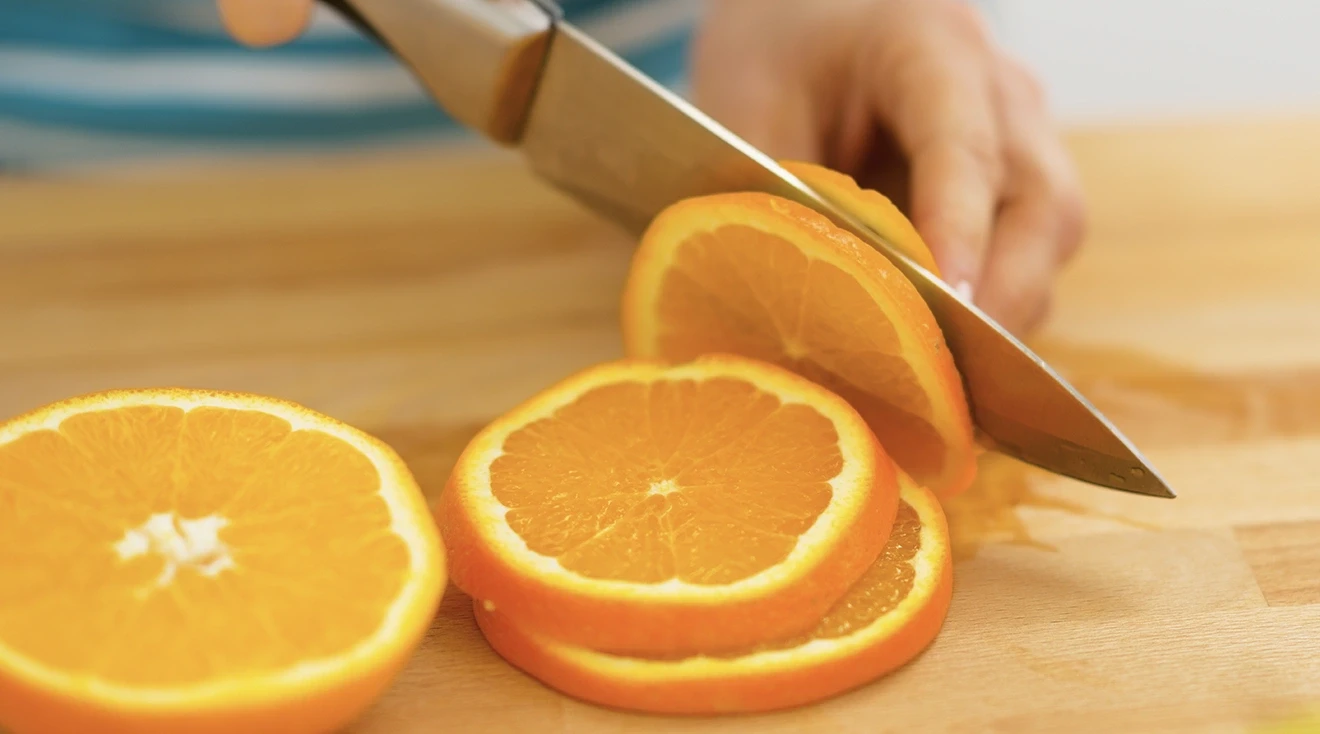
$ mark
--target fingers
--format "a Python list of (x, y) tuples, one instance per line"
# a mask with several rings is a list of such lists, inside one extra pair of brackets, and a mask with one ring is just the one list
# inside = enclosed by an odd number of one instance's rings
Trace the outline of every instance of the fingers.
[(292, 40), (302, 33), (311, 17), (313, 9), (313, 0), (218, 0), (219, 10), (226, 27), (236, 40), (247, 45), (261, 47), (281, 44)]
[(751, 5), (722, 3), (712, 6), (712, 14), (694, 39), (692, 61), (692, 100), (697, 107), (737, 135), (772, 158), (814, 161), (821, 160), (821, 144), (816, 97), (805, 89), (800, 76), (782, 73), (781, 59), (773, 54), (751, 24), (767, 21), (762, 8)]
[(956, 3), (941, 3), (942, 11), (922, 14), (923, 21), (893, 36), (873, 61), (873, 103), (878, 117), (893, 133), (911, 166), (911, 217), (950, 284), (966, 292), (977, 286), (993, 229), (1003, 175), (1001, 146), (993, 88), (984, 59), (989, 47), (983, 29)]
[(911, 151), (911, 199), (912, 221), (930, 248), (947, 282), (968, 295), (978, 288), (997, 206), (998, 184), (993, 162), (987, 160), (979, 145), (956, 140), (941, 140)]
[(976, 302), (986, 313), (1019, 335), (1035, 327), (1047, 313), (1055, 277), (1083, 239), (1085, 218), (1081, 188), (1066, 149), (1050, 121), (1041, 92), (1029, 74), (1010, 60), (1001, 59), (999, 86), (1004, 156), (1008, 172), (1004, 190), (1005, 198), (978, 287)]
[(1052, 293), (1052, 283), (1057, 271), (1053, 242), (1057, 228), (1057, 218), (1041, 196), (1027, 194), (1008, 203), (1002, 211), (995, 234), (995, 240), (975, 300), (979, 307), (1011, 332), (1021, 334), (1035, 327), (1047, 313)]
[(693, 95), (699, 107), (772, 156), (822, 162), (827, 158), (849, 173), (871, 165), (880, 126), (901, 150), (910, 172), (906, 210), (935, 257), (946, 280), (1011, 330), (1021, 333), (1039, 321), (1048, 308), (1054, 277), (1081, 241), (1084, 219), (1080, 187), (1065, 148), (1047, 113), (1042, 94), (1028, 73), (1000, 53), (974, 6), (962, 0), (877, 0), (810, 4), (784, 0), (769, 13), (764, 0), (714, 2), (696, 41), (693, 63)]

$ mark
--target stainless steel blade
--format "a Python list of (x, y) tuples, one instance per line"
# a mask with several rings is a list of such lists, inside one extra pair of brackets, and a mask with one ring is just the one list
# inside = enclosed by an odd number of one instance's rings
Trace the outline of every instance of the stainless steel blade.
[(1106, 418), (1038, 356), (939, 280), (852, 217), (826, 202), (791, 174), (677, 96), (660, 87), (568, 23), (556, 23), (519, 146), (536, 173), (636, 234), (663, 208), (683, 198), (726, 191), (755, 190), (783, 196), (816, 209), (890, 258), (911, 280), (930, 307), (942, 329), (965, 383), (974, 419), (984, 439), (993, 448), (1039, 467), (1097, 485), (1157, 497), (1176, 496), (1137, 450)]

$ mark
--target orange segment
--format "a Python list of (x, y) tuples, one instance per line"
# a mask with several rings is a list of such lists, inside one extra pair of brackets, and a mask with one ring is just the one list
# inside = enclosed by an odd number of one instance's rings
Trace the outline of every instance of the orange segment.
[(622, 305), (623, 336), (629, 356), (685, 361), (705, 353), (734, 353), (784, 366), (842, 396), (860, 412), (897, 464), (944, 498), (965, 490), (976, 473), (973, 434), (960, 376), (933, 316), (912, 285), (886, 258), (804, 206), (767, 194), (734, 192), (685, 200), (662, 211), (645, 233), (630, 270)]
[(896, 511), (897, 488), (893, 466), (855, 409), (817, 385), (776, 367), (736, 357), (708, 356), (678, 367), (646, 362), (620, 362), (594, 367), (550, 389), (491, 424), (468, 445), (438, 502), (437, 513), (450, 555), (452, 578), (461, 589), (548, 635), (600, 649), (649, 652), (740, 646), (773, 636), (805, 631), (860, 575), (881, 550)]
[(106, 392), (56, 404), (0, 426), (0, 608), (0, 724), (15, 731), (254, 732), (320, 732), (346, 724), (376, 697), (423, 634), (442, 593), (446, 573), (438, 534), (413, 479), (391, 449), (348, 426), (295, 405), (257, 396), (182, 390)]
[(941, 273), (928, 247), (908, 218), (886, 197), (877, 191), (861, 188), (851, 176), (816, 164), (797, 161), (780, 161), (779, 165), (797, 177), (824, 199), (857, 219), (918, 264), (938, 277)]
[(952, 567), (947, 525), (937, 498), (901, 475), (902, 492), (896, 522), (883, 553), (848, 592), (807, 633), (735, 651), (697, 655), (630, 657), (612, 655), (564, 643), (519, 625), (509, 616), (474, 602), (476, 620), (492, 647), (513, 665), (566, 694), (606, 706), (667, 714), (711, 714), (775, 710), (814, 702), (859, 687), (909, 662), (933, 641), (943, 624), (951, 599)]

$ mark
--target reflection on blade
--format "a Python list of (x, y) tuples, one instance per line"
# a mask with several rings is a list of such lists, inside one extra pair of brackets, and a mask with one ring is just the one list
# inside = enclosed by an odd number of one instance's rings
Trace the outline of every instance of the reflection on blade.
[(665, 207), (683, 198), (726, 191), (753, 190), (779, 195), (814, 208), (885, 254), (907, 275), (935, 314), (965, 381), (977, 427), (997, 450), (1054, 472), (1102, 486), (1154, 496), (1173, 497), (1173, 493), (1124, 437), (1070, 386), (1024, 346), (976, 308), (968, 305), (943, 283), (850, 216), (827, 203), (785, 170), (676, 96), (652, 82), (568, 24), (558, 24), (520, 144), (534, 171), (603, 215), (638, 233)]

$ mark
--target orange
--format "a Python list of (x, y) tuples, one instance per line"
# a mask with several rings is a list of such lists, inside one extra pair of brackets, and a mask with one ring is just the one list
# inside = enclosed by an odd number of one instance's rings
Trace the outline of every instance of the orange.
[(851, 215), (905, 255), (939, 278), (941, 273), (928, 247), (908, 218), (885, 195), (870, 189), (862, 189), (853, 178), (843, 173), (815, 164), (798, 161), (780, 161), (779, 165), (790, 172), (827, 201)]
[(0, 425), (0, 729), (29, 733), (291, 734), (333, 731), (351, 721), (383, 690), (427, 629), (446, 583), (443, 548), (422, 496), (404, 464), (387, 446), (352, 428), (294, 404), (252, 395), (177, 389), (102, 392), (57, 403)]
[(758, 193), (728, 193), (687, 199), (663, 210), (645, 231), (629, 272), (622, 303), (622, 330), (628, 356), (684, 362), (704, 353), (734, 353), (783, 366), (839, 394), (858, 410), (898, 465), (943, 498), (962, 492), (974, 479), (976, 453), (970, 416), (960, 376), (934, 316), (910, 282), (885, 257), (810, 209), (779, 197)]
[(465, 448), (435, 508), (451, 562), (451, 577), (459, 588), (528, 627), (567, 642), (603, 650), (645, 653), (744, 646), (763, 639), (805, 631), (855, 582), (881, 551), (897, 510), (896, 469), (856, 411), (837, 396), (783, 369), (739, 357), (711, 355), (678, 366), (630, 360), (603, 364), (569, 378), (493, 422)]
[(812, 703), (861, 686), (909, 662), (932, 642), (941, 628), (950, 604), (952, 571), (949, 535), (938, 499), (903, 476), (901, 500), (895, 524), (883, 553), (857, 583), (823, 616), (809, 633), (720, 654), (629, 657), (608, 654), (566, 644), (517, 625), (508, 616), (474, 602), (476, 620), (491, 646), (513, 665), (565, 694), (606, 706), (666, 714), (707, 714), (764, 711)]

